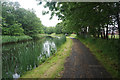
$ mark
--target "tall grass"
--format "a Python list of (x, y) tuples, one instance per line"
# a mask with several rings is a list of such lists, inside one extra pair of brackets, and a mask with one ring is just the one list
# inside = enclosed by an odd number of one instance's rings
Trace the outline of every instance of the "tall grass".
[(25, 72), (30, 70), (36, 67), (42, 63), (45, 62), (48, 57), (47, 56), (47, 52), (44, 51), (43, 46), (44, 48), (43, 44), (47, 41), (49, 41), (50, 45), (49, 43), (50, 49), (49, 48), (50, 52), (50, 56), (52, 56), (54, 53), (55, 55), (56, 49), (52, 47), (51, 43), (53, 43), (54, 42), (56, 47), (58, 48), (59, 46), (63, 44), (66, 40), (65, 36), (63, 36), (59, 38), (56, 37), (56, 38), (47, 37), (39, 40), (36, 40), (24, 42), (17, 43), (9, 45), (3, 45), (3, 53), (2, 57), (3, 61), (3, 78), (12, 78), (12, 75), (16, 73), (20, 74), (21, 75), (25, 73)]
[(70, 55), (72, 44), (72, 40), (71, 39), (67, 39), (66, 42), (59, 47), (58, 50), (55, 55), (48, 59), (47, 59), (45, 63), (40, 65), (41, 66), (37, 66), (39, 67), (35, 69), (27, 72), (19, 79), (24, 78), (53, 78), (53, 79), (54, 80), (54, 78), (58, 78), (62, 77), (61, 75), (60, 77), (61, 70), (62, 72), (64, 68), (64, 64), (66, 60), (66, 58)]
[(66, 36), (65, 35), (61, 35), (61, 36), (56, 37), (56, 39), (54, 39), (54, 41), (57, 47), (58, 47), (62, 44), (65, 43), (66, 39)]

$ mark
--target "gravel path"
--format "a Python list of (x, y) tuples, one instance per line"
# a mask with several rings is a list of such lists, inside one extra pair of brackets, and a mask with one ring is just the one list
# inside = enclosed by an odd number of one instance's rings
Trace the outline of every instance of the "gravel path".
[(106, 71), (102, 65), (100, 65), (99, 61), (94, 57), (96, 56), (92, 56), (94, 55), (89, 51), (89, 49), (82, 44), (79, 40), (75, 39), (73, 39), (74, 44), (72, 48), (72, 52), (70, 56), (68, 57), (64, 66), (65, 66), (65, 68), (62, 78), (111, 78), (110, 74)]

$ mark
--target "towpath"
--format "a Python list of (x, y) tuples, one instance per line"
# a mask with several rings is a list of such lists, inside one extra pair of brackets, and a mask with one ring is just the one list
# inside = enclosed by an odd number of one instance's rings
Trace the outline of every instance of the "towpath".
[(62, 78), (111, 78), (110, 74), (105, 70), (105, 69), (99, 62), (95, 57), (86, 46), (82, 44), (79, 40), (75, 39), (73, 39), (73, 43), (74, 43), (72, 48), (72, 52), (70, 56), (68, 57), (64, 66), (65, 66), (65, 68)]

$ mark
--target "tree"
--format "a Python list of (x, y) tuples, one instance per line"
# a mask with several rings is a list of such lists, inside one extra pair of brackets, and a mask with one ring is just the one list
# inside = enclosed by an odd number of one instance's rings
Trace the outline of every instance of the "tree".
[(44, 27), (44, 31), (46, 34), (50, 34), (55, 33), (55, 27)]
[(65, 26), (65, 20), (64, 22), (58, 23), (55, 28), (55, 33), (58, 34), (59, 34), (72, 33), (73, 31), (67, 28), (66, 24)]
[(23, 30), (20, 26), (22, 25), (20, 23), (16, 23), (12, 25), (8, 28), (9, 32), (9, 33), (11, 36), (16, 35), (14, 36), (24, 35), (23, 31), (24, 33), (24, 28)]
[[(18, 2), (3, 2), (2, 5), (2, 14), (3, 12), (2, 17), (3, 20), (2, 21), (3, 34), (8, 35), (21, 35), (23, 31), (23, 34), (27, 35), (31, 35), (41, 33), (43, 33), (43, 25), (42, 25), (40, 20), (36, 15), (34, 11), (35, 10), (27, 10), (23, 8), (20, 8), (20, 6)], [(18, 33), (16, 33), (16, 29), (17, 30), (20, 30), (20, 32), (18, 31)], [(10, 30), (8, 33), (9, 28)], [(18, 25), (21, 24), (21, 26)]]
[[(99, 3), (91, 3), (87, 2), (89, 3), (76, 2), (68, 3), (70, 2), (63, 3), (65, 2), (47, 2), (45, 6), (45, 7), (49, 7), (49, 10), (53, 12), (51, 14), (51, 18), (55, 15), (56, 15), (60, 18), (59, 19), (63, 20), (64, 23), (64, 20), (67, 24), (65, 25), (67, 26), (69, 30), (70, 29), (74, 30), (77, 34), (78, 32), (82, 33), (86, 33), (88, 27), (89, 31), (88, 29), (90, 36), (91, 34), (94, 35), (96, 38), (96, 35), (99, 35), (100, 33), (104, 34), (104, 39), (105, 37), (106, 39), (106, 35), (108, 39), (108, 30), (105, 36), (104, 32), (105, 34), (105, 28), (107, 28), (107, 31), (108, 29), (108, 25), (113, 25), (115, 20), (117, 20), (118, 24), (119, 27), (119, 16), (118, 16), (120, 10), (118, 9), (119, 7), (118, 3), (107, 3), (103, 2)], [(46, 14), (49, 12), (47, 11), (45, 12), (43, 13)], [(117, 11), (118, 13), (116, 13)], [(116, 16), (117, 14), (117, 18)]]

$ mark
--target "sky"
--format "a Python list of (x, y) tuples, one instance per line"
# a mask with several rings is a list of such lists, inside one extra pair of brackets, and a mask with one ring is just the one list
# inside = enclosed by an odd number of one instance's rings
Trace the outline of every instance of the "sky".
[[(57, 22), (58, 23), (62, 21), (58, 20), (58, 17), (56, 16), (54, 16), (52, 20), (49, 20), (50, 16), (50, 14), (42, 15), (42, 11), (45, 10), (49, 10), (47, 7), (47, 9), (42, 6), (46, 3), (44, 1), (42, 5), (36, 5), (40, 2), (39, 1), (33, 0), (8, 0), (14, 2), (16, 1), (19, 2), (22, 8), (28, 9), (32, 9), (32, 8), (37, 12), (35, 12), (37, 16), (38, 17), (39, 17), (41, 21), (44, 26), (50, 27), (53, 26), (51, 27), (56, 26)], [(51, 13), (51, 12), (50, 11), (50, 13)]]

